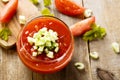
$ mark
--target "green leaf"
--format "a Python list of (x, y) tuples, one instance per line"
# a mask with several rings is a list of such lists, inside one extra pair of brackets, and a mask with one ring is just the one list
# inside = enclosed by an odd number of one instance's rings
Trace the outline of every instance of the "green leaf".
[(6, 41), (8, 40), (8, 36), (12, 35), (11, 34), (11, 30), (10, 32), (9, 28), (5, 28), (7, 27), (3, 28), (0, 30), (0, 38)]
[(93, 24), (92, 24), (91, 28), (92, 26), (92, 30), (87, 31), (83, 36), (83, 40), (88, 41), (88, 40), (91, 41), (97, 39), (101, 39), (106, 35), (106, 31), (105, 28), (100, 27), (99, 25)]
[(51, 0), (43, 0), (44, 2), (44, 6), (47, 7), (51, 5)]
[(44, 8), (41, 12), (42, 15), (45, 15), (54, 16), (54, 14), (52, 14), (48, 8)]

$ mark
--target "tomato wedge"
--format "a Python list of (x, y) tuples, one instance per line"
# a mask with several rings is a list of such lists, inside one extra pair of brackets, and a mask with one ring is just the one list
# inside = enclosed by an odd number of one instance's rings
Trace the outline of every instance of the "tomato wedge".
[(18, 0), (10, 0), (9, 3), (8, 2), (0, 13), (0, 23), (5, 23), (9, 22), (16, 12), (18, 4)]
[(76, 23), (70, 27), (71, 31), (74, 36), (80, 36), (86, 32), (87, 31), (91, 29), (91, 26), (94, 22), (95, 24), (95, 17), (93, 16), (89, 18), (88, 18)]
[(76, 3), (71, 0), (55, 0), (56, 9), (60, 12), (66, 15), (73, 16), (75, 16), (83, 14), (83, 13), (85, 10), (85, 8), (81, 6), (76, 4)]

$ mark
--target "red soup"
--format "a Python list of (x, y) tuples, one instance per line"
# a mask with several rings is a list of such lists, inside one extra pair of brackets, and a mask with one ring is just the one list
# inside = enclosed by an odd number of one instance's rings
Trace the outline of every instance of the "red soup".
[[(70, 31), (68, 27), (64, 22), (57, 18), (48, 16), (41, 16), (43, 17), (39, 17), (35, 18), (27, 23), (19, 35), (17, 43), (17, 50), (20, 58), (24, 64), (32, 70), (36, 72), (45, 73), (52, 73), (60, 70), (66, 66), (71, 59), (73, 52), (74, 45), (73, 38)], [(41, 29), (44, 28), (45, 26), (46, 28), (54, 31), (57, 32), (58, 36), (58, 38), (57, 42), (59, 45), (59, 49), (57, 53), (54, 53), (54, 57), (53, 58), (47, 57), (45, 53), (43, 52), (41, 52), (43, 53), (36, 56), (33, 56), (32, 54), (34, 50), (33, 45), (30, 44), (27, 39), (28, 36), (32, 37), (33, 35)]]

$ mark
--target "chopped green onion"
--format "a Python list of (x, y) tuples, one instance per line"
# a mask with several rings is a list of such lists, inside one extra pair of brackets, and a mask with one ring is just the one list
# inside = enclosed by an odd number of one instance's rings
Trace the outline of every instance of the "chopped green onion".
[(28, 36), (27, 39), (30, 44), (31, 44), (32, 46), (35, 41), (35, 39), (31, 37)]
[(51, 41), (47, 41), (45, 45), (48, 47), (52, 46), (52, 45)]
[(37, 52), (33, 52), (32, 55), (33, 56), (37, 56), (38, 55)]
[(5, 27), (1, 29), (0, 32), (0, 38), (6, 41), (8, 41), (8, 38), (11, 34), (11, 30), (10, 32), (9, 28)]
[(58, 36), (57, 32), (54, 31), (50, 29), (48, 31), (46, 27), (44, 27), (37, 32), (33, 34), (33, 37), (28, 36), (27, 39), (30, 45), (34, 47), (32, 48), (37, 52), (37, 55), (33, 51), (33, 56), (35, 56), (36, 55), (37, 56), (38, 55), (44, 53), (46, 53), (46, 56), (50, 58), (54, 58), (54, 53), (57, 53), (59, 50), (59, 44), (57, 43), (58, 37)]
[(59, 47), (57, 47), (53, 50), (57, 53), (59, 51)]
[(32, 3), (36, 5), (39, 4), (39, 0), (30, 0)]
[(7, 3), (10, 1), (8, 0), (2, 0), (2, 2)]
[(96, 52), (91, 52), (90, 55), (90, 57), (94, 59), (98, 59), (99, 57), (98, 53)]
[(84, 70), (85, 69), (85, 65), (84, 64), (80, 62), (77, 62), (73, 65), (79, 70)]
[(33, 46), (33, 50), (34, 48), (35, 50), (39, 48), (37, 46)]
[(88, 9), (86, 9), (84, 13), (84, 16), (87, 18), (92, 16), (93, 14), (92, 10)]
[(45, 53), (48, 53), (49, 52), (48, 48), (46, 48), (44, 49)]
[(112, 45), (112, 47), (115, 53), (120, 53), (120, 46), (117, 42), (113, 42)]
[(43, 0), (44, 2), (44, 6), (47, 7), (51, 5), (51, 0)]
[(38, 51), (38, 55), (42, 54), (42, 52)]
[(54, 58), (54, 53), (51, 51), (49, 51), (46, 56), (50, 58)]
[(54, 14), (52, 14), (48, 8), (43, 8), (45, 9), (41, 10), (41, 14), (43, 15), (54, 16)]
[(44, 46), (39, 46), (38, 51), (41, 52), (44, 50)]

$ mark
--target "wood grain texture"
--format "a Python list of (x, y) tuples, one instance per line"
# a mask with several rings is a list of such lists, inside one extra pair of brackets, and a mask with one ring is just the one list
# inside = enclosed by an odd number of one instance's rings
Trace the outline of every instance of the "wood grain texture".
[[(13, 49), (8, 50), (1, 48), (0, 49), (0, 80), (100, 80), (96, 74), (96, 68), (101, 68), (105, 70), (109, 71), (114, 74), (115, 74), (115, 80), (120, 80), (120, 64), (119, 66), (120, 60), (120, 54), (115, 54), (113, 50), (112, 51), (111, 43), (115, 41), (116, 41), (119, 43), (120, 43), (120, 39), (119, 35), (120, 29), (119, 24), (120, 26), (120, 10), (119, 12), (120, 5), (120, 1), (118, 0), (74, 0), (77, 4), (82, 5), (84, 5), (84, 7), (92, 9), (94, 14), (96, 17), (96, 23), (106, 28), (107, 32), (107, 33), (106, 37), (102, 40), (96, 40), (88, 43), (82, 40), (81, 37), (75, 37), (75, 47), (74, 54), (70, 63), (62, 70), (56, 73), (52, 74), (41, 74), (34, 72), (33, 72), (26, 67), (20, 60), (18, 57), (17, 53), (16, 48), (11, 48)], [(16, 38), (17, 40), (17, 36), (20, 30), (23, 26), (20, 26), (19, 22), (18, 24), (18, 19), (19, 15), (25, 15), (28, 21), (33, 18), (37, 16), (40, 16), (40, 9), (41, 11), (44, 7), (43, 4), (43, 0), (39, 0), (41, 4), (36, 7), (31, 3), (30, 4), (29, 0), (19, 0), (19, 5), (18, 10), (16, 14), (13, 18), (8, 25), (8, 26), (13, 32), (13, 34)], [(82, 18), (72, 17), (64, 15), (57, 11), (54, 4), (54, 0), (52, 0), (52, 5), (48, 8), (50, 8), (51, 12), (55, 14), (55, 17), (57, 17), (64, 21), (69, 27), (75, 23), (82, 20)], [(85, 71), (79, 71), (74, 67), (74, 63), (77, 62), (81, 62), (85, 64)], [(91, 51), (96, 51), (98, 52), (100, 57), (99, 60), (94, 60), (90, 58), (89, 57), (89, 52), (93, 52)], [(0, 0), (0, 11), (4, 6), (4, 5)]]
[[(42, 80), (40, 79), (45, 80), (64, 80), (62, 79), (67, 80), (91, 80), (90, 68), (89, 61), (88, 47), (87, 42), (85, 42), (80, 38), (82, 37), (76, 37), (75, 40), (75, 49), (73, 57), (70, 63), (62, 70), (58, 72), (53, 74), (43, 75), (37, 73), (33, 73), (33, 80)], [(81, 18), (73, 17), (68, 16), (64, 15), (57, 11), (55, 5), (54, 6), (54, 0), (52, 0), (52, 3), (53, 5), (50, 6), (50, 9), (53, 14), (54, 12), (55, 17), (57, 17), (65, 22), (69, 27), (75, 23), (81, 20)], [(74, 63), (76, 62), (80, 62), (84, 63), (86, 68), (85, 67), (85, 71), (81, 72), (83, 71), (79, 71), (74, 67)], [(74, 0), (77, 4), (82, 5), (83, 5), (82, 2), (82, 0)], [(41, 0), (40, 0), (41, 2), (41, 8), (38, 9), (42, 10), (44, 8), (42, 3), (44, 2)]]
[[(9, 49), (11, 50), (5, 50), (7, 49), (0, 48), (0, 80), (32, 80), (32, 71), (27, 69), (19, 59), (15, 48)], [(18, 10), (16, 14), (10, 22), (9, 22), (7, 27), (9, 27), (13, 34), (16, 38), (17, 41), (17, 37), (21, 28), (23, 27), (19, 25), (18, 19), (19, 15), (23, 15), (26, 16), (27, 21), (32, 18), (36, 16), (35, 15), (37, 16), (39, 13), (37, 8), (31, 3), (27, 0), (19, 0), (19, 3)], [(0, 11), (3, 7), (4, 9), (4, 4), (0, 1)]]
[(99, 80), (97, 76), (96, 75), (96, 68), (101, 68), (109, 71), (113, 73), (114, 74), (116, 79), (114, 80), (120, 80), (120, 64), (119, 66), (120, 60), (120, 56), (119, 54), (115, 54), (111, 46), (112, 42), (118, 41), (116, 42), (120, 43), (120, 39), (119, 35), (120, 29), (119, 24), (120, 26), (120, 13), (119, 15), (120, 11), (118, 10), (120, 7), (120, 1), (118, 0), (98, 0), (92, 1), (88, 0), (84, 0), (84, 4), (86, 8), (87, 7), (93, 10), (93, 12), (96, 17), (96, 23), (97, 23), (103, 27), (105, 27), (107, 31), (107, 33), (106, 37), (102, 40), (94, 41), (90, 42), (90, 49), (91, 53), (93, 51), (97, 51), (99, 53), (100, 59), (97, 61), (91, 59), (91, 64), (92, 76), (93, 80)]

